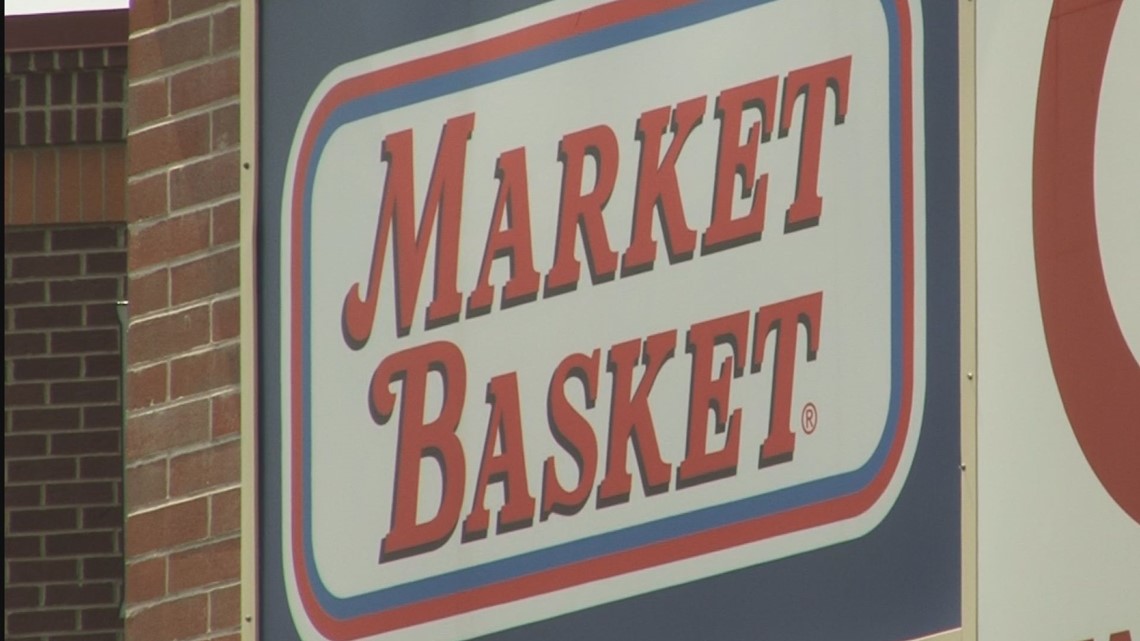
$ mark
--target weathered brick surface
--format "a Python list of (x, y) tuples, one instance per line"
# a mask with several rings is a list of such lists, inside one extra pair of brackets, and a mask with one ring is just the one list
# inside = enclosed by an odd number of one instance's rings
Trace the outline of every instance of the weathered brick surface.
[[(118, 615), (123, 582), (121, 437), (122, 433), (120, 332), (116, 317), (105, 314), (125, 293), (125, 227), (121, 224), (5, 227), (5, 314), (13, 319), (5, 332), (5, 639), (20, 640), (59, 638), (120, 639), (123, 625)], [(69, 187), (76, 190), (80, 183), (73, 176)], [(68, 189), (66, 180), (56, 188)]]
[(93, 223), (123, 220), (126, 209), (126, 188), (124, 176), (126, 157), (125, 145), (118, 142), (113, 144), (34, 147), (9, 147), (5, 149), (5, 174), (11, 174), (11, 181), (6, 183), (4, 225), (38, 225), (60, 223)]
[(130, 229), (128, 269), (131, 319), (127, 337), (126, 518), (126, 640), (133, 641), (236, 638), (240, 624), (239, 242), (238, 0), (139, 0), (132, 3), (128, 90), (130, 129), (127, 142), (127, 218)]
[(50, 145), (86, 144), (123, 140), (126, 132), (124, 119), (126, 75), (124, 46), (62, 51), (5, 52), (5, 147)]

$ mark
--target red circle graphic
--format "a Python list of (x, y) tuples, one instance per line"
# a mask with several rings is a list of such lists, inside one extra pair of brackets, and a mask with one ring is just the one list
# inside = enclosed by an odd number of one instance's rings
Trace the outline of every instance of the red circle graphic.
[(1094, 195), (1094, 157), (1097, 114), (1106, 59), (1122, 0), (1110, 0), (1093, 4), (1079, 0), (1055, 0), (1046, 37), (1037, 104), (1034, 157), (1033, 214), (1035, 259), (1043, 325), (1054, 376), (1067, 415), (1085, 457), (1107, 491), (1131, 518), (1140, 524), (1140, 367), (1129, 349), (1115, 315), (1103, 271), (1097, 235)]

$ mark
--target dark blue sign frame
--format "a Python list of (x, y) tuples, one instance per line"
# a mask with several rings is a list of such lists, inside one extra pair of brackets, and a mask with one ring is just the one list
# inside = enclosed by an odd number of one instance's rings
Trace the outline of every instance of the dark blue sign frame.
[[(872, 533), (849, 542), (542, 621), (484, 637), (493, 640), (552, 639), (775, 639), (867, 641), (913, 639), (961, 625), (960, 446), (959, 396), (958, 95), (957, 6), (954, 0), (923, 2), (923, 32), (925, 71), (925, 115), (927, 276), (926, 389), (921, 436), (908, 478), (892, 511)], [(258, 306), (262, 311), (280, 308), (280, 226), (288, 219), (280, 201), (290, 146), (308, 98), (328, 72), (345, 62), (504, 15), (535, 3), (525, 1), (411, 3), (350, 1), (325, 6), (296, 2), (260, 3), (259, 55)], [(262, 314), (259, 321), (259, 627), (263, 639), (298, 640), (285, 595), (280, 526), (281, 432), (280, 402), (279, 321), (275, 314)]]

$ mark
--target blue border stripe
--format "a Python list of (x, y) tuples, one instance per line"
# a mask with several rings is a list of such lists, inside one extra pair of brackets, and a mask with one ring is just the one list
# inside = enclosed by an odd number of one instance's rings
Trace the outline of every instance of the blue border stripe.
[[(903, 265), (901, 220), (902, 216), (899, 27), (893, 0), (881, 0), (889, 32), (891, 164), (891, 385), (889, 410), (883, 434), (868, 462), (853, 471), (721, 505), (717, 505), (495, 561), (347, 598), (335, 597), (321, 581), (312, 549), (311, 480), (311, 371), (307, 357), (311, 327), (311, 274), (308, 244), (303, 245), (303, 341), (304, 445), (303, 488), (306, 567), (315, 580), (312, 590), (328, 614), (342, 620), (392, 609), (583, 561), (774, 514), (853, 493), (870, 483), (884, 463), (898, 424), (903, 343), (901, 334)], [(337, 108), (320, 131), (312, 155), (318, 159), (334, 132), (341, 126), (380, 113), (490, 83), (603, 50), (766, 4), (773, 0), (735, 0), (728, 2), (710, 0), (597, 30), (501, 59), (352, 100)], [(305, 239), (311, 238), (313, 185), (318, 162), (310, 162), (306, 179), (303, 228)]]

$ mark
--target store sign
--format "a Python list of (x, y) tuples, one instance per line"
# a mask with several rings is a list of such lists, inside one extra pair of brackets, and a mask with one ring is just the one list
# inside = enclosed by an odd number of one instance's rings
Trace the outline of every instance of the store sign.
[(925, 226), (920, 15), (907, 1), (821, 2), (757, 0), (736, 2), (620, 2), (545, 6), (339, 65), (313, 91), (295, 132), (281, 193), (280, 280), (281, 551), (286, 592), (303, 638), (466, 638), (855, 539), (874, 529), (890, 510), (907, 477), (921, 427), (925, 385)]
[(1136, 169), (1140, 162), (1140, 131), (1133, 113), (1140, 91), (1135, 67), (1140, 59), (1140, 2), (1114, 0), (1087, 5), (1075, 0), (1001, 0), (978, 5), (978, 132), (978, 202), (979, 462), (978, 601), (979, 641), (1001, 641), (1012, 638), (1131, 641), (1140, 629), (1140, 395), (1140, 290), (1135, 286), (1140, 267)]

